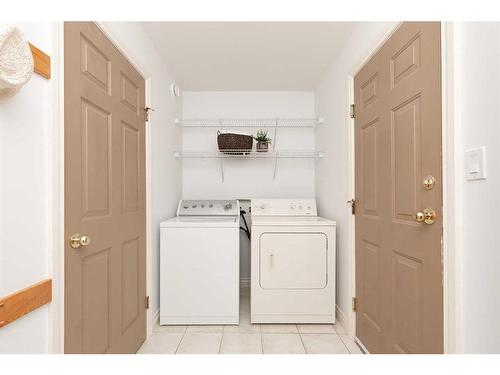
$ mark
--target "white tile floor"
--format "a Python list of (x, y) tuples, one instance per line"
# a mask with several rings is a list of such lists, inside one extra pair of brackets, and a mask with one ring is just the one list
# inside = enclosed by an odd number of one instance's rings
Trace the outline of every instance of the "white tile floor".
[(137, 353), (142, 354), (281, 354), (358, 354), (362, 353), (354, 341), (347, 336), (344, 329), (338, 325), (254, 324), (250, 324), (250, 312), (249, 289), (242, 289), (240, 304), (240, 326), (155, 326), (151, 337), (147, 339)]

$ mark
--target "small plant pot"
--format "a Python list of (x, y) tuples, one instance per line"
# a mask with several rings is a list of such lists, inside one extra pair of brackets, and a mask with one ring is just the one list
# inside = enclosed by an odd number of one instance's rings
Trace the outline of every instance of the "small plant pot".
[(269, 143), (267, 142), (262, 142), (258, 141), (256, 145), (256, 151), (259, 152), (268, 152), (269, 147)]

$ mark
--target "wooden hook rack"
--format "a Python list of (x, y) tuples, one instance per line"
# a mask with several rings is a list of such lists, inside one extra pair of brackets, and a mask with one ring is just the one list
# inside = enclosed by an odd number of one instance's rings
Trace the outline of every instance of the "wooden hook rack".
[(5, 297), (0, 297), (0, 328), (1, 328), (34, 310), (52, 301), (52, 279), (47, 279), (31, 286), (13, 293)]
[(32, 53), (34, 62), (34, 72), (38, 74), (47, 79), (51, 79), (51, 61), (50, 56), (45, 53), (32, 44), (28, 43)]

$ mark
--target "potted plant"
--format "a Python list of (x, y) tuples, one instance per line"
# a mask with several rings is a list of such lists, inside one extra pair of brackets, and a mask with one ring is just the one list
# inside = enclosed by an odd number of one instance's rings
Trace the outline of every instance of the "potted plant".
[(259, 130), (256, 134), (257, 135), (252, 137), (257, 141), (256, 148), (257, 152), (267, 152), (269, 147), (268, 147), (271, 142), (271, 139), (267, 137), (268, 131)]

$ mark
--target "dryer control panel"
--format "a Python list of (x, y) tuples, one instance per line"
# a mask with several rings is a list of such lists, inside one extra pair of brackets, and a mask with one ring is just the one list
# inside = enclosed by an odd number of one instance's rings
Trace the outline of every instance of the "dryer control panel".
[(177, 216), (239, 216), (240, 211), (239, 202), (236, 200), (181, 200), (178, 206)]
[(251, 210), (252, 216), (317, 216), (317, 208), (315, 199), (252, 199), (251, 204)]

